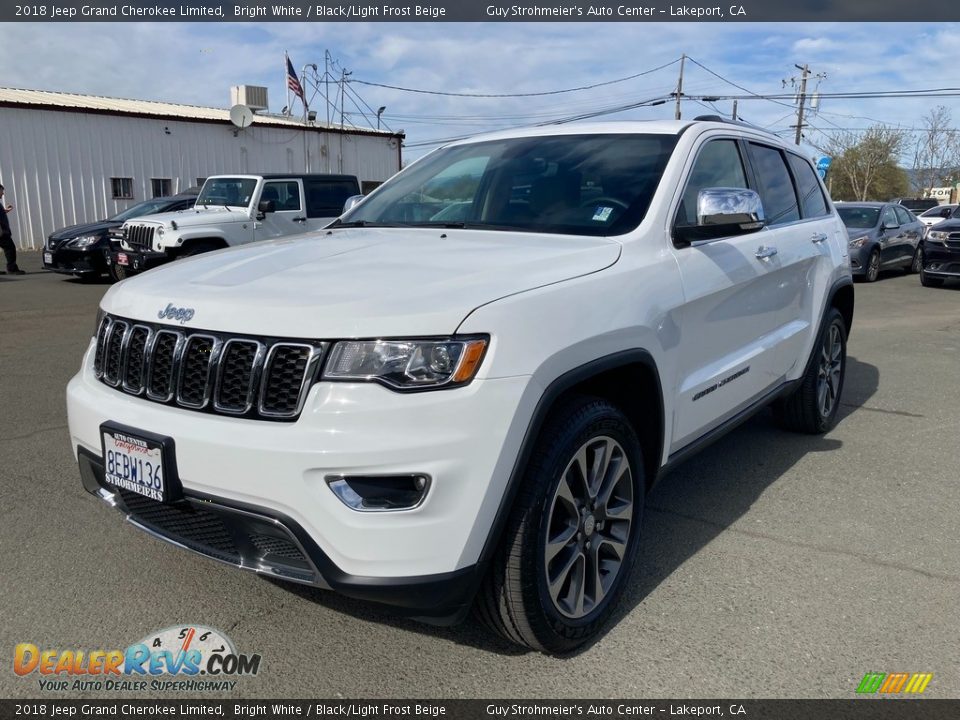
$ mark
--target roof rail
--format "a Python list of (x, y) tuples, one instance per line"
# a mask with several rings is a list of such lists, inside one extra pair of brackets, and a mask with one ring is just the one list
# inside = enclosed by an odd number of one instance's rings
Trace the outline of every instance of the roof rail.
[(715, 114), (699, 115), (692, 119), (695, 121), (702, 121), (717, 122), (745, 127), (782, 139), (774, 133), (764, 128), (745, 121), (731, 119)]

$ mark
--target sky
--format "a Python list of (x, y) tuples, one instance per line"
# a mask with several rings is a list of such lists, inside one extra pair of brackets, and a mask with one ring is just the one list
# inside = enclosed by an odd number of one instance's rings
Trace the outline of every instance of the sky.
[[(405, 158), (412, 159), (431, 149), (436, 141), (512, 126), (530, 125), (667, 96), (676, 89), (680, 55), (686, 53), (683, 92), (700, 96), (793, 93), (799, 65), (808, 64), (812, 73), (809, 89), (829, 93), (928, 89), (960, 86), (960, 23), (659, 23), (225, 23), (106, 23), (0, 24), (0, 86), (59, 91), (229, 108), (231, 85), (267, 85), (271, 112), (279, 112), (287, 102), (283, 52), (288, 52), (297, 72), (314, 62), (322, 76), (328, 52), (335, 75), (350, 71), (344, 119), (359, 125), (376, 125), (376, 109), (385, 106), (381, 121), (386, 128), (406, 133)], [(925, 114), (943, 104), (960, 124), (960, 97), (892, 99), (844, 99), (824, 97), (805, 134), (812, 146), (840, 128), (859, 131), (879, 122), (908, 129), (922, 128)], [(796, 107), (791, 98), (776, 100), (740, 99), (737, 111), (742, 119), (792, 138)], [(639, 77), (588, 90), (528, 97), (472, 98), (401, 91), (360, 82), (448, 93), (501, 94), (542, 93), (608, 82), (642, 73)], [(673, 99), (663, 105), (637, 108), (597, 118), (603, 120), (673, 118)], [(682, 101), (684, 118), (705, 114), (731, 115), (732, 99), (713, 102)], [(309, 78), (303, 78), (311, 106), (324, 121), (328, 106)]]

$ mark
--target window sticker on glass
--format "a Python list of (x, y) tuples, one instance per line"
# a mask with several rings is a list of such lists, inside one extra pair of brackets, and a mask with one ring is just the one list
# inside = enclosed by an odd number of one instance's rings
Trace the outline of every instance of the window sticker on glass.
[(613, 207), (607, 206), (598, 206), (592, 218), (593, 221), (602, 222), (606, 222), (609, 218), (613, 210)]

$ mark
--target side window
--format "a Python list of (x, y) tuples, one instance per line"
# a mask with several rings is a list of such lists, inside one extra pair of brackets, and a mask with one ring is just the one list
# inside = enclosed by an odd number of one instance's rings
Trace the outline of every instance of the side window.
[(913, 218), (910, 213), (910, 212), (901, 206), (895, 206), (895, 210), (897, 217), (897, 219), (900, 225), (908, 224), (913, 222)]
[(749, 151), (757, 176), (759, 191), (767, 221), (771, 225), (775, 225), (799, 220), (799, 212), (796, 193), (782, 153), (779, 149), (750, 142)]
[(828, 214), (827, 203), (823, 195), (817, 176), (809, 163), (799, 156), (788, 152), (788, 159), (796, 181), (803, 218), (820, 217)]
[(891, 227), (895, 227), (900, 224), (897, 220), (893, 207), (889, 206), (884, 209), (881, 220), (882, 225)]
[(264, 189), (260, 199), (262, 201), (273, 200), (277, 211), (296, 211), (301, 209), (299, 186), (296, 181), (275, 181), (265, 183)]
[(345, 201), (350, 197), (357, 194), (356, 184), (352, 181), (342, 180), (308, 179), (304, 179), (308, 217), (335, 217), (342, 214)]
[(697, 202), (699, 193), (702, 189), (716, 187), (748, 188), (742, 160), (737, 142), (733, 140), (712, 140), (702, 147), (691, 171), (678, 209), (676, 225), (695, 225), (697, 221)]

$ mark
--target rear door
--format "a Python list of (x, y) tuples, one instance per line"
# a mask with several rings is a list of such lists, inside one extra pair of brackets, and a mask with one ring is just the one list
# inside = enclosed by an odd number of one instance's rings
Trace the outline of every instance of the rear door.
[(306, 196), (306, 211), (308, 229), (319, 229), (327, 225), (342, 214), (345, 202), (349, 197), (359, 194), (359, 189), (356, 179), (347, 177), (313, 178), (307, 177), (304, 181)]
[(900, 258), (905, 263), (912, 260), (915, 251), (921, 239), (922, 233), (922, 225), (916, 217), (909, 211), (900, 205), (895, 205), (894, 209), (900, 224), (900, 229), (901, 251)]

